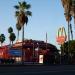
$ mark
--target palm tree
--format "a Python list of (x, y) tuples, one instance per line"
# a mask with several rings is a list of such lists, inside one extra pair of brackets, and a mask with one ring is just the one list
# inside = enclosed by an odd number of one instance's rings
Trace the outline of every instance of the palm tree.
[(2, 44), (5, 40), (5, 36), (6, 35), (2, 34), (0, 36), (1, 47), (2, 45)]
[(16, 37), (15, 33), (11, 32), (13, 33), (10, 33), (10, 37), (9, 38), (12, 43), (13, 46), (13, 41), (15, 41)]
[[(72, 18), (71, 11), (71, 7), (72, 3), (71, 0), (66, 0), (66, 4), (68, 5), (66, 5), (65, 14), (64, 14), (67, 22), (68, 24), (68, 55), (69, 55), (70, 45), (70, 24), (72, 19), (71, 16)], [(69, 58), (68, 56), (68, 61), (69, 59)], [(65, 0), (64, 0), (64, 1), (65, 1)]]
[(14, 6), (17, 10), (15, 14), (15, 17), (16, 15), (18, 22), (21, 24), (19, 25), (24, 25), (26, 21), (25, 17), (27, 16), (31, 16), (32, 14), (32, 12), (27, 10), (30, 9), (31, 5), (26, 3), (25, 1), (23, 2), (19, 2), (18, 1), (19, 5)]
[(32, 7), (31, 6), (30, 4), (26, 4), (28, 3), (24, 1), (22, 2), (18, 2), (18, 5), (14, 6), (16, 9), (15, 15), (17, 18), (17, 24), (21, 26), (22, 28), (22, 63), (23, 61), (23, 48), (24, 36), (24, 24), (26, 23), (27, 26), (28, 20), (28, 16), (32, 16), (32, 12), (28, 10)]
[[(11, 34), (13, 32), (13, 28), (11, 27), (8, 28), (8, 33)], [(11, 44), (11, 39), (10, 41), (10, 46)], [(10, 35), (9, 36), (10, 39)]]
[(71, 38), (73, 41), (73, 33), (72, 28), (72, 24), (70, 24), (70, 26)]
[(24, 1), (22, 2), (17, 2), (20, 4), (13, 7), (17, 8), (16, 9), (16, 13), (15, 14), (17, 18), (17, 24), (21, 26), (22, 28), (23, 26), (22, 39), (23, 41), (24, 39), (24, 26), (25, 22), (27, 26), (28, 21), (28, 16), (31, 16), (32, 14), (32, 12), (27, 10), (32, 6), (29, 4), (28, 4)]
[(11, 27), (8, 28), (8, 33), (12, 33), (13, 32), (13, 28)]
[(17, 42), (19, 39), (19, 31), (21, 30), (21, 26), (17, 24), (16, 23), (16, 28), (18, 32), (17, 38)]

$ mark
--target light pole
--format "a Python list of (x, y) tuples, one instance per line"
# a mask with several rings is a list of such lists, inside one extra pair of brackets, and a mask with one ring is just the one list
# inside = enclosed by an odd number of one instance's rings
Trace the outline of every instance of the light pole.
[(34, 42), (33, 43), (33, 63), (34, 65), (35, 57), (35, 53)]
[(47, 31), (46, 34), (46, 51), (47, 49), (47, 38), (48, 40), (47, 35)]
[(37, 60), (39, 56), (38, 52), (39, 50), (39, 43), (37, 43), (38, 50), (37, 51)]

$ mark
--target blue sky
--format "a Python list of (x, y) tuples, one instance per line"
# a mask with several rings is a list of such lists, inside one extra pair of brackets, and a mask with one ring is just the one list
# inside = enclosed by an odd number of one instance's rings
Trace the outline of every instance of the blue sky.
[[(67, 31), (67, 25), (64, 15), (64, 10), (61, 3), (61, 0), (26, 0), (27, 2), (31, 4), (31, 9), (30, 9), (32, 12), (32, 17), (29, 17), (29, 21), (27, 26), (25, 26), (25, 38), (30, 39), (38, 40), (42, 40), (45, 41), (46, 37), (46, 33), (47, 31), (48, 38), (48, 42), (57, 46), (58, 48), (58, 45), (56, 41), (56, 37), (58, 28), (62, 26), (64, 26), (66, 29)], [(9, 42), (8, 36), (9, 37), (8, 31), (8, 27), (11, 27), (9, 26), (13, 27), (15, 34), (17, 35), (16, 25), (15, 10), (13, 6), (19, 3), (17, 2), (20, 1), (25, 1), (23, 0), (1, 0), (0, 5), (0, 34), (3, 33), (6, 35), (6, 39), (5, 43), (8, 44)], [(20, 38), (20, 40), (22, 35), (21, 34), (22, 33), (20, 30)], [(74, 28), (74, 25), (73, 26)]]

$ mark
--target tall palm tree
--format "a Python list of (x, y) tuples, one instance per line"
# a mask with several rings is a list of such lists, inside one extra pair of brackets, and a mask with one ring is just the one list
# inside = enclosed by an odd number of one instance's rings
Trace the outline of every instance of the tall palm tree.
[(17, 42), (19, 39), (19, 31), (21, 30), (21, 26), (17, 24), (16, 23), (16, 28), (18, 32), (17, 38)]
[(28, 20), (28, 16), (32, 16), (32, 12), (28, 10), (32, 7), (31, 6), (30, 4), (26, 4), (28, 3), (24, 1), (22, 2), (18, 2), (18, 5), (14, 6), (16, 9), (15, 16), (16, 14), (17, 20), (17, 24), (21, 26), (22, 28), (22, 63), (23, 61), (23, 48), (24, 36), (24, 24), (26, 24), (27, 26)]
[(5, 40), (5, 36), (6, 35), (2, 34), (0, 36), (1, 47), (2, 45), (2, 44)]
[(17, 24), (21, 26), (23, 30), (21, 31), (23, 31), (22, 34), (22, 39), (24, 42), (24, 26), (25, 22), (27, 26), (28, 21), (28, 16), (31, 16), (32, 14), (31, 10), (30, 12), (29, 10), (31, 6), (32, 5), (28, 4), (24, 1), (22, 2), (18, 2), (18, 5), (14, 6), (16, 9), (15, 16), (16, 14), (17, 20)]

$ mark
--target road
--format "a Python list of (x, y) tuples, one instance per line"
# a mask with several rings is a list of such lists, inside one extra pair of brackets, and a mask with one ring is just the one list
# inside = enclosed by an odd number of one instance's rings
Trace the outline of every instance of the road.
[(11, 66), (0, 66), (0, 75), (51, 75), (49, 74), (53, 75), (57, 75), (55, 74), (60, 75), (75, 75), (75, 65), (30, 65), (18, 66), (20, 65), (14, 66), (15, 65)]

